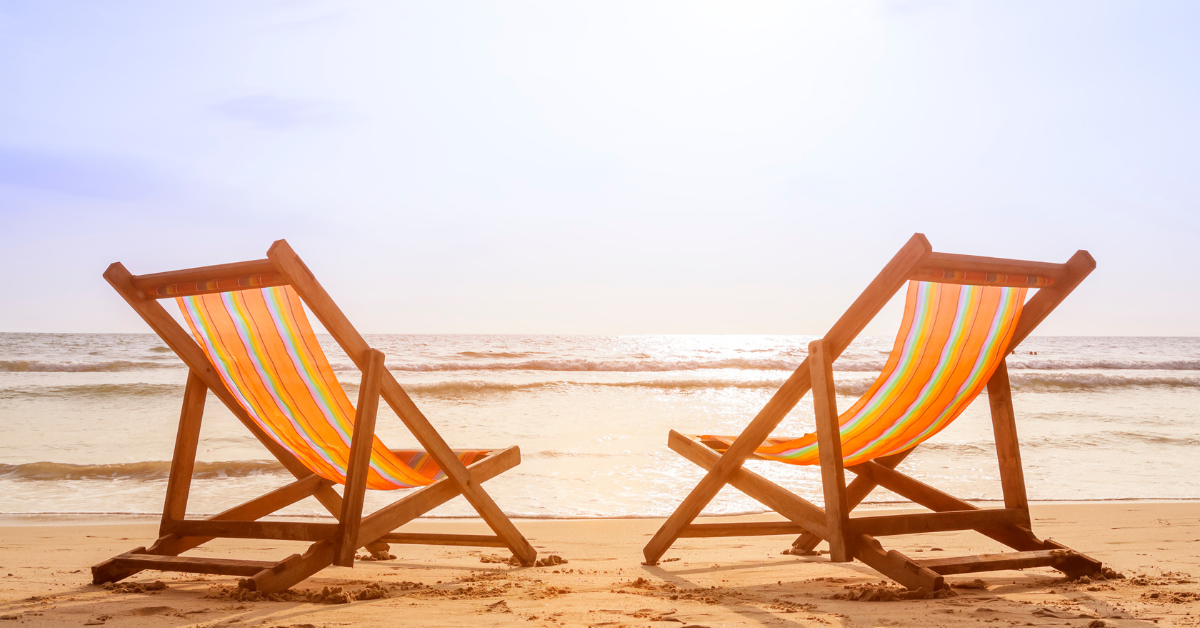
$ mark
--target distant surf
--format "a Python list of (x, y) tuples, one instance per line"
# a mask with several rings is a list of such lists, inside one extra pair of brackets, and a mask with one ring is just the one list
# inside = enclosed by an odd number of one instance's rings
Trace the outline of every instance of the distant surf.
[[(513, 515), (539, 518), (666, 516), (700, 478), (702, 470), (665, 447), (667, 432), (738, 434), (804, 359), (811, 336), (670, 336), (370, 335), (367, 341), (387, 354), (386, 363), (421, 410), (455, 448), (520, 446), (523, 464), (488, 483), (496, 502)], [(0, 513), (152, 513), (161, 508), (187, 372), (178, 358), (152, 334), (0, 334)], [(1200, 338), (1028, 338), (1008, 360), (1029, 495), (1036, 500), (1196, 499), (1200, 492)], [(214, 513), (289, 482), (291, 477), (213, 395), (208, 395), (188, 512)], [(905, 459), (905, 470), (966, 498), (989, 501), (1000, 497), (989, 407), (982, 397), (959, 420)], [(844, 411), (873, 384), (891, 349), (892, 338), (861, 338), (834, 363), (838, 407)], [(753, 470), (819, 504), (822, 493), (816, 468), (749, 461)], [(386, 405), (381, 403), (378, 434), (392, 448), (420, 446)], [(352, 401), (357, 399), (359, 372), (331, 339), (321, 341)], [(774, 433), (797, 436), (813, 430), (812, 403), (806, 396)], [(731, 490), (709, 505), (708, 514), (759, 512), (763, 506)], [(328, 516), (320, 505), (307, 499), (284, 512), (305, 517)], [(457, 500), (437, 509), (438, 516), (465, 516), (474, 511)], [(401, 494), (371, 491), (367, 507), (379, 507)], [(868, 503), (893, 503), (901, 498), (882, 490), (869, 496)]]

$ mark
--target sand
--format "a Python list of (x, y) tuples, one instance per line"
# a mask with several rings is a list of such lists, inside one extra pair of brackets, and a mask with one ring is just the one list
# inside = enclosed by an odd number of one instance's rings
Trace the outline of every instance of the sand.
[[(1036, 530), (1102, 560), (1128, 578), (1090, 583), (1069, 583), (1052, 569), (1036, 569), (948, 577), (948, 582), (971, 585), (944, 599), (874, 602), (838, 599), (881, 584), (881, 576), (859, 563), (830, 564), (825, 556), (784, 556), (790, 536), (681, 540), (657, 566), (642, 566), (640, 549), (662, 520), (523, 520), (516, 522), (543, 556), (559, 555), (568, 563), (536, 568), (519, 568), (485, 559), (508, 555), (493, 549), (392, 545), (393, 560), (358, 562), (354, 569), (331, 567), (293, 589), (282, 601), (244, 599), (234, 578), (143, 572), (110, 590), (90, 584), (90, 564), (153, 540), (154, 524), (35, 525), (0, 527), (0, 625), (200, 626), (647, 626), (683, 628), (689, 626), (951, 626), (976, 624), (1082, 626), (1200, 626), (1200, 503), (1103, 503), (1034, 505)], [(888, 546), (916, 556), (997, 552), (1003, 548), (973, 532), (894, 537)], [(219, 541), (193, 554), (275, 560), (302, 548), (300, 544), (269, 541)], [(435, 520), (413, 523), (412, 530), (482, 533), (482, 523), (468, 520)], [(770, 515), (735, 519), (768, 521)]]

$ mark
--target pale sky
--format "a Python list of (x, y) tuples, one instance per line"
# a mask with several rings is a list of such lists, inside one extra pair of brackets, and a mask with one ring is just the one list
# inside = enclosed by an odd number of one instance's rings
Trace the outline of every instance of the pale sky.
[(1066, 335), (1200, 335), (1200, 175), (1200, 4), (1193, 2), (951, 2), (438, 2), (0, 2), (0, 331), (144, 332), (149, 330), (100, 277), (108, 263), (120, 260), (135, 274), (263, 257), (272, 240), (286, 237), (364, 333), (823, 333), (912, 232), (925, 232), (936, 250), (1053, 261), (1090, 249), (1099, 268), (1040, 330)]

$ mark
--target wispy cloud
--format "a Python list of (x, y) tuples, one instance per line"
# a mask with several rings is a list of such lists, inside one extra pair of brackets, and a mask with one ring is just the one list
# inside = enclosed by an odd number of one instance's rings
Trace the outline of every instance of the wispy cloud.
[(266, 95), (252, 95), (235, 98), (215, 105), (212, 109), (221, 116), (247, 123), (256, 128), (274, 130), (315, 126), (326, 126), (340, 123), (349, 117), (342, 109), (333, 103), (317, 100), (288, 98)]
[(0, 146), (0, 184), (108, 200), (126, 200), (146, 197), (163, 191), (167, 186), (166, 180), (143, 165), (118, 157), (42, 151), (11, 147)]

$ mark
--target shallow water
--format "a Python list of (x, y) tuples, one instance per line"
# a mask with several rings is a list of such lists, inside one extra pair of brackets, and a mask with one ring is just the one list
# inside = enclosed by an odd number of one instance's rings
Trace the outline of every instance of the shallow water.
[[(523, 464), (486, 485), (504, 510), (525, 517), (661, 516), (669, 513), (701, 476), (700, 470), (666, 448), (666, 431), (738, 434), (804, 356), (810, 336), (662, 336), (368, 335), (368, 342), (387, 353), (387, 364), (452, 447), (521, 446)], [(180, 361), (152, 334), (0, 334), (0, 515), (24, 513), (119, 515), (160, 512), (186, 372)], [(1200, 338), (1151, 338), (1033, 337), (1009, 361), (1029, 495), (1035, 500), (1200, 499)], [(285, 483), (288, 477), (232, 415), (209, 396), (189, 513), (213, 513)], [(915, 451), (901, 468), (960, 497), (982, 500), (1001, 498), (985, 394), (951, 426)], [(870, 385), (890, 350), (891, 338), (864, 338), (852, 345), (835, 365), (839, 407), (846, 408)], [(752, 461), (749, 466), (820, 504), (818, 469)], [(394, 448), (417, 445), (385, 404), (377, 425), (382, 439)], [(709, 506), (708, 513), (762, 512), (760, 504), (728, 489)], [(806, 397), (775, 432), (780, 435), (799, 435), (812, 429), (811, 401)], [(359, 374), (328, 337), (322, 341), (353, 400)], [(470, 515), (470, 507), (458, 499), (436, 511), (445, 516)], [(324, 511), (311, 499), (289, 509), (290, 514), (321, 515)], [(368, 508), (396, 499), (397, 493), (371, 492)], [(899, 499), (881, 490), (870, 501), (883, 502)]]

